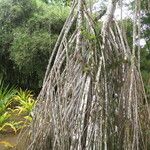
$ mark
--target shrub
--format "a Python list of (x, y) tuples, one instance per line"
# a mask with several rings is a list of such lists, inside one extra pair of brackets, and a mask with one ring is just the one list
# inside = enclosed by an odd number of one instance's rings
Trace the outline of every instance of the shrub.
[[(34, 90), (38, 92), (38, 90), (41, 86), (42, 81), (45, 72), (49, 57), (59, 34), (69, 12), (69, 7), (62, 6), (58, 5), (49, 5), (45, 3), (40, 0), (8, 0), (4, 1), (0, 0), (0, 24), (2, 28), (0, 30), (0, 66), (1, 72), (7, 77), (6, 80), (8, 83), (17, 85), (25, 89), (30, 89)], [(13, 74), (13, 79), (11, 78)]]

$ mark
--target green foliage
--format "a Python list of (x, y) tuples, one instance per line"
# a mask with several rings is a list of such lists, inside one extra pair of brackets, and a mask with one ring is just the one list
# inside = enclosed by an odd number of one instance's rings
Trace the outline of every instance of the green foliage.
[(142, 1), (141, 2), (141, 6), (142, 10), (146, 11), (147, 12), (150, 10), (149, 5), (149, 0), (144, 0)]
[[(36, 102), (33, 98), (33, 94), (32, 96), (31, 91), (25, 90), (27, 91), (24, 91), (20, 89), (17, 93), (17, 94), (14, 98), (18, 103), (18, 105), (15, 110), (18, 110), (19, 113), (18, 114), (24, 113), (25, 114), (29, 115), (34, 107), (36, 103)], [(29, 118), (29, 116), (26, 116), (26, 118)]]
[(146, 44), (144, 48), (142, 49), (141, 54), (141, 69), (144, 83), (145, 87), (146, 93), (148, 97), (149, 103), (150, 101), (150, 66), (149, 68), (150, 64), (150, 13), (148, 12), (147, 3), (149, 1), (142, 1), (143, 16), (142, 19), (142, 39), (143, 37), (146, 41)]
[(11, 26), (15, 26), (25, 21), (36, 9), (36, 2), (34, 0), (30, 1), (32, 0), (5, 0), (6, 1), (0, 0), (0, 20), (1, 24), (5, 26), (6, 28), (8, 24), (10, 25), (11, 23)]
[(8, 128), (8, 126), (12, 128), (11, 129), (15, 130), (13, 129), (15, 129), (11, 123), (9, 122), (8, 122), (11, 116), (11, 113), (8, 112), (8, 105), (9, 107), (11, 103), (14, 95), (15, 95), (16, 91), (14, 88), (9, 88), (9, 86), (4, 86), (4, 82), (1, 78), (0, 81), (0, 131), (4, 131), (7, 125)]
[(143, 31), (143, 37), (146, 39), (147, 43), (147, 47), (150, 51), (150, 44), (149, 46), (150, 42), (150, 13), (145, 13), (145, 14), (142, 19)]
[(15, 95), (16, 91), (13, 87), (11, 88), (8, 87), (10, 86), (4, 86), (4, 83), (2, 79), (0, 81), (0, 115), (1, 115), (6, 111), (7, 107), (11, 104), (13, 96)]
[(146, 93), (148, 97), (149, 100), (150, 98), (150, 66), (149, 68), (150, 64), (150, 52), (145, 48), (146, 49), (142, 49), (141, 54), (141, 67), (142, 75), (145, 87)]
[[(65, 5), (63, 6), (67, 5), (70, 5), (71, 4), (71, 0), (51, 0), (51, 2), (49, 3), (56, 5), (56, 4), (59, 5)], [(44, 1), (48, 3), (48, 0), (42, 0)]]
[(0, 141), (0, 145), (2, 145), (7, 149), (11, 149), (15, 146), (10, 143), (11, 142), (5, 141)]
[(14, 40), (11, 47), (10, 52), (10, 57), (15, 63), (19, 68), (21, 72), (27, 75), (33, 72), (36, 72), (38, 75), (38, 79), (40, 79), (44, 76), (45, 68), (46, 64), (47, 66), (49, 56), (50, 56), (52, 48), (55, 42), (57, 36), (56, 35), (50, 36), (47, 32), (41, 31), (37, 31), (30, 35), (23, 29), (16, 29), (14, 36)]
[(4, 125), (0, 126), (0, 131), (4, 132), (12, 130), (13, 132), (17, 133), (18, 130), (24, 127), (22, 125), (23, 122), (21, 121), (17, 122), (14, 121), (10, 122), (6, 122), (2, 124)]
[(0, 126), (2, 126), (7, 122), (11, 115), (7, 112), (6, 112), (1, 115), (0, 116)]
[(21, 87), (25, 89), (32, 89), (38, 92), (38, 90), (41, 86), (42, 80), (46, 69), (47, 63), (57, 38), (66, 19), (68, 15), (69, 11), (69, 7), (58, 5), (54, 5), (47, 4), (39, 0), (5, 0), (7, 1), (0, 0), (0, 50), (0, 74), (6, 75), (6, 81), (12, 85), (16, 85)]
[(21, 90), (17, 91), (12, 87), (6, 86), (5, 87), (4, 82), (1, 78), (0, 83), (0, 132), (15, 132), (15, 133), (26, 126), (31, 122), (32, 118), (30, 115), (31, 112), (36, 103), (36, 102), (33, 98), (31, 91), (24, 91), (20, 89)]

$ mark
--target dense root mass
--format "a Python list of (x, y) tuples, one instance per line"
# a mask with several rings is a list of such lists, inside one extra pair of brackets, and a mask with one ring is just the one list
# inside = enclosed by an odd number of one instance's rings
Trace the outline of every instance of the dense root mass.
[[(34, 111), (34, 116), (32, 124), (30, 128), (30, 140), (27, 150), (34, 150), (89, 150), (147, 150), (150, 145), (148, 132), (150, 124), (148, 108), (140, 72), (134, 48), (130, 48), (127, 41), (125, 32), (118, 22), (112, 17), (116, 6), (117, 0), (110, 0), (109, 5), (106, 12), (107, 16), (102, 28), (101, 33), (97, 31), (95, 23), (92, 19), (91, 14), (86, 5), (86, 1), (82, 0), (74, 0), (72, 7), (72, 10), (63, 28), (50, 59), (42, 89), (38, 98), (39, 101), (37, 106)], [(71, 34), (69, 32), (73, 24), (77, 18), (77, 26)]]

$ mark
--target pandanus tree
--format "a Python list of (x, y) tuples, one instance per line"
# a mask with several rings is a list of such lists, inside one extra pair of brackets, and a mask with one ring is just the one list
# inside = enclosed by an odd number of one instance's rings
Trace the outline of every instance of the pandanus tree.
[[(106, 17), (101, 28), (97, 29), (97, 26), (92, 16), (92, 13), (89, 8), (86, 0), (73, 0), (71, 12), (67, 19), (61, 32), (49, 61), (43, 84), (43, 87), (38, 97), (38, 103), (35, 109), (32, 123), (29, 130), (28, 150), (48, 150), (52, 149), (57, 150), (114, 150), (147, 150), (150, 145), (149, 133), (150, 119), (147, 101), (144, 90), (140, 70), (140, 47), (136, 45), (137, 37), (140, 38), (140, 29), (139, 25), (140, 19), (140, 0), (135, 0), (135, 9), (133, 25), (133, 46), (129, 45), (123, 24), (114, 19), (114, 14), (118, 0), (109, 0), (106, 13)], [(70, 32), (75, 21), (76, 21), (76, 28)]]

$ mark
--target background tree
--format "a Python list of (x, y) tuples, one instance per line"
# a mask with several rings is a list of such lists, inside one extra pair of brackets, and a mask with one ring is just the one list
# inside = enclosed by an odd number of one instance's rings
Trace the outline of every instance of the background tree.
[(145, 45), (142, 49), (141, 52), (141, 69), (144, 82), (147, 95), (148, 95), (149, 103), (150, 101), (150, 68), (149, 70), (150, 62), (150, 10), (149, 6), (148, 1), (142, 1), (142, 11), (143, 15), (141, 19), (142, 19), (142, 36), (140, 36), (144, 39), (145, 39), (146, 44)]
[(19, 86), (23, 88), (34, 89), (36, 93), (41, 86), (41, 85), (48, 61), (50, 55), (57, 37), (61, 29), (69, 11), (69, 7), (65, 7), (54, 5), (48, 5), (39, 0), (6, 0), (7, 1), (0, 0), (0, 59), (0, 65), (1, 73), (5, 77), (5, 81), (10, 84)]

